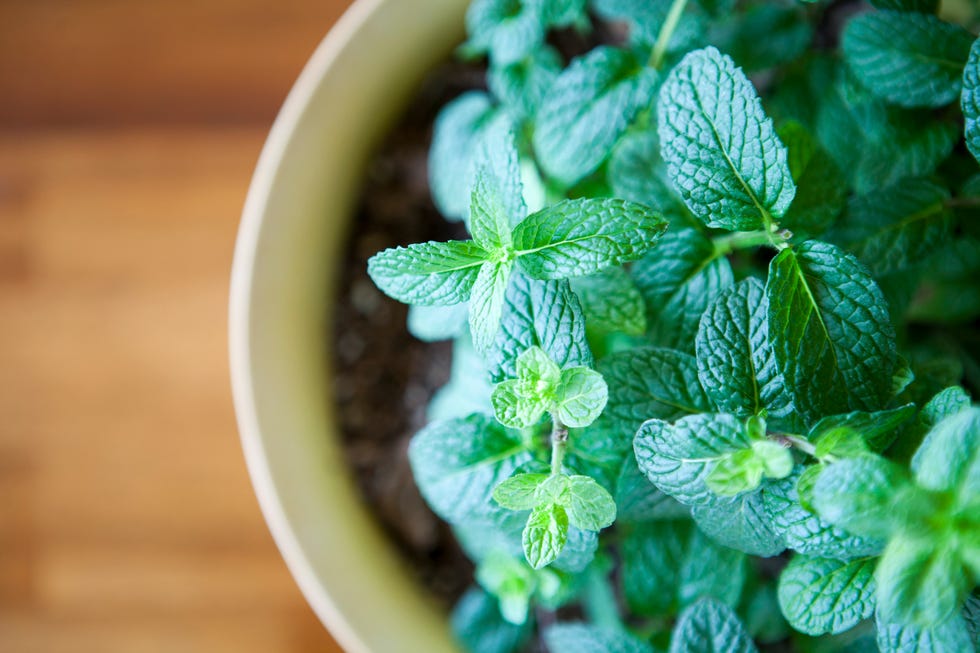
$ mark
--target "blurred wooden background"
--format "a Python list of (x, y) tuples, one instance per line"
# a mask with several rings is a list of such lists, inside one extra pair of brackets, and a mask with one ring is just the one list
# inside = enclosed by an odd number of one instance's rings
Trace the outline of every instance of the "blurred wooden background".
[(226, 361), (226, 296), (235, 232), (250, 174), (274, 114), (308, 55), (351, 0), (0, 0), (0, 651), (7, 653), (131, 653), (339, 651), (302, 599), (267, 532), (248, 481), (234, 423)]

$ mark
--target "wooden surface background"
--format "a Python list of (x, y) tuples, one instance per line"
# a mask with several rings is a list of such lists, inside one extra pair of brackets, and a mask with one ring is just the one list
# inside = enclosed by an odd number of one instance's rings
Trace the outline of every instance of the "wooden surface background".
[(269, 536), (247, 478), (232, 411), (226, 357), (226, 297), (235, 230), (251, 172), (274, 114), (307, 57), (350, 0), (0, 0), (0, 651), (7, 653), (134, 653), (339, 651), (302, 599)]

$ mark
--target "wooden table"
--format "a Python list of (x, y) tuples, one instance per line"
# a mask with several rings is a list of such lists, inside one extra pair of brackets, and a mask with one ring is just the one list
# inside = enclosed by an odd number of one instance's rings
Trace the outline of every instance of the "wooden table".
[(269, 536), (247, 478), (232, 411), (226, 357), (226, 296), (235, 231), (251, 171), (275, 111), (306, 58), (350, 0), (0, 0), (0, 651), (7, 653), (128, 653), (340, 651), (303, 601)]

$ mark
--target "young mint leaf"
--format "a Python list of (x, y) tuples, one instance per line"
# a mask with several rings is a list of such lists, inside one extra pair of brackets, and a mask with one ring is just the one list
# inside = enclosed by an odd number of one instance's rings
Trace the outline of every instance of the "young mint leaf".
[(875, 563), (874, 558), (862, 558), (848, 562), (827, 558), (811, 558), (796, 555), (779, 578), (778, 594), (780, 607), (789, 622), (796, 630), (814, 636), (831, 633), (836, 634), (850, 629), (863, 620), (872, 616), (875, 608), (875, 595), (876, 587), (873, 575)]
[(524, 0), (473, 0), (466, 13), (466, 26), (469, 39), (461, 48), (466, 55), (472, 56), (488, 53), (492, 63), (496, 65), (505, 65), (519, 61), (529, 55), (542, 43), (546, 30), (546, 21), (541, 3)]
[(961, 107), (965, 122), (964, 130), (967, 147), (974, 158), (980, 161), (980, 38), (971, 45), (969, 57), (963, 72), (961, 99)]
[(702, 532), (721, 545), (760, 557), (770, 557), (780, 554), (786, 547), (783, 538), (774, 528), (766, 510), (762, 492), (753, 492), (734, 497), (717, 498), (707, 503), (692, 506), (691, 515)]
[(764, 468), (762, 460), (756, 456), (750, 447), (732, 452), (719, 458), (704, 477), (705, 485), (715, 494), (722, 497), (731, 497), (757, 489), (764, 475)]
[(690, 53), (673, 69), (660, 90), (658, 111), (661, 152), (673, 184), (694, 214), (709, 226), (735, 230), (752, 230), (770, 228), (788, 209), (796, 191), (787, 162), (786, 150), (776, 135), (771, 120), (765, 116), (760, 101), (751, 84), (730, 58), (710, 47)]
[(621, 332), (631, 335), (642, 335), (646, 330), (646, 316), (642, 297), (628, 274), (620, 267), (611, 267), (601, 272), (571, 280), (571, 286), (581, 302), (590, 328), (605, 332)]
[(635, 455), (631, 450), (623, 461), (615, 486), (615, 501), (617, 508), (617, 521), (621, 523), (631, 523), (660, 520), (673, 520), (687, 517), (690, 512), (688, 508), (651, 484), (637, 465)]
[(952, 386), (941, 391), (934, 396), (930, 400), (923, 408), (919, 415), (919, 419), (927, 428), (931, 428), (943, 420), (964, 410), (971, 406), (971, 399), (968, 393), (960, 386)]
[(871, 5), (879, 9), (901, 11), (912, 11), (931, 14), (935, 14), (939, 5), (939, 0), (870, 0)]
[(482, 352), (488, 350), (494, 342), (499, 328), (503, 310), (505, 294), (511, 271), (513, 265), (511, 261), (497, 262), (488, 261), (482, 266), (472, 287), (469, 308), (469, 322), (473, 343), (477, 350)]
[(732, 57), (737, 65), (748, 73), (780, 66), (797, 58), (805, 51), (813, 36), (812, 29), (807, 20), (805, 9), (797, 3), (793, 5), (783, 6), (762, 4), (748, 7), (744, 12), (733, 12), (733, 16), (720, 23), (712, 35), (712, 42)]
[(529, 510), (535, 507), (539, 502), (537, 491), (540, 485), (549, 478), (549, 474), (537, 473), (522, 473), (509, 478), (502, 482), (494, 488), (492, 496), (495, 501), (503, 507), (512, 510)]
[(904, 471), (894, 463), (878, 456), (867, 455), (856, 458), (843, 460), (827, 466), (819, 475), (813, 488), (812, 504), (821, 518), (854, 534), (869, 537), (887, 537), (895, 530), (897, 521), (903, 518), (903, 511), (895, 512), (897, 500), (909, 485), (909, 481)]
[(458, 304), (434, 306), (412, 305), (408, 309), (407, 328), (412, 335), (420, 340), (427, 342), (433, 342), (455, 338), (463, 332), (468, 322), (468, 304), (463, 302)]
[(487, 84), (493, 95), (519, 119), (531, 119), (536, 113), (547, 92), (562, 69), (562, 63), (560, 53), (546, 45), (537, 49), (524, 59), (507, 65), (492, 65), (487, 74)]
[(390, 248), (376, 254), (368, 260), (368, 274), (374, 282), (385, 294), (404, 303), (424, 305), (450, 305), (467, 301), (482, 266), (488, 256), (488, 252), (472, 241), (460, 241), (438, 242), (431, 241), (404, 247)]
[(546, 404), (526, 395), (523, 390), (522, 384), (517, 378), (500, 382), (494, 386), (491, 396), (491, 401), (496, 419), (505, 426), (516, 429), (522, 429), (536, 424), (542, 417), (546, 410)]
[(497, 598), (500, 612), (506, 621), (516, 625), (524, 624), (528, 619), (531, 598), (536, 588), (535, 574), (521, 562), (503, 553), (491, 554), (480, 561), (476, 571), (477, 582), (488, 592)]
[(452, 523), (490, 514), (499, 509), (491, 501), (492, 490), (500, 482), (514, 474), (518, 468), (532, 459), (523, 444), (485, 415), (473, 415), (468, 417), (429, 424), (414, 436), (409, 447), (408, 454), (414, 476), (423, 496), (434, 511), (445, 520)]
[(700, 226), (674, 191), (666, 175), (666, 167), (660, 156), (660, 146), (655, 124), (651, 128), (628, 131), (619, 141), (613, 150), (606, 168), (606, 181), (614, 196), (644, 204), (661, 213), (674, 225)]
[(658, 345), (685, 351), (693, 351), (695, 342), (692, 336), (706, 308), (719, 293), (733, 285), (734, 278), (730, 263), (723, 254), (710, 240), (693, 229), (669, 230), (657, 247), (632, 266), (631, 273), (646, 304), (650, 338)]
[(504, 620), (499, 611), (497, 600), (480, 589), (472, 588), (466, 592), (456, 605), (450, 618), (451, 627), (455, 636), (467, 650), (485, 653), (514, 653), (524, 646), (533, 633), (533, 624), (530, 620), (522, 625), (515, 625)]
[(545, 172), (561, 183), (570, 186), (598, 168), (607, 157), (616, 142), (642, 109), (649, 105), (657, 77), (656, 71), (646, 67), (630, 52), (610, 47), (597, 47), (586, 55), (573, 61), (558, 77), (546, 95), (537, 114), (533, 142), (538, 161)]
[(844, 207), (847, 195), (846, 180), (834, 161), (800, 123), (794, 121), (784, 124), (778, 131), (778, 136), (788, 149), (788, 164), (793, 179), (797, 186), (796, 194), (792, 203), (781, 221), (782, 225), (792, 231), (795, 236), (817, 236), (833, 224)]
[(947, 548), (949, 544), (937, 540), (941, 534), (914, 537), (898, 536), (890, 541), (878, 565), (876, 576), (878, 587), (878, 609), (883, 618), (889, 622), (914, 624), (930, 628), (942, 624), (955, 616), (960, 607), (962, 597), (968, 586), (960, 558)]
[(643, 423), (635, 436), (634, 449), (639, 467), (653, 484), (682, 503), (689, 504), (703, 503), (714, 496), (706, 483), (716, 465), (730, 455), (751, 446), (740, 420), (729, 414), (696, 414), (683, 417), (672, 424), (660, 419), (650, 419)]
[(566, 543), (568, 536), (569, 525), (567, 513), (561, 505), (544, 503), (535, 507), (528, 518), (522, 537), (523, 546), (526, 559), (533, 569), (539, 569), (555, 561), (558, 557)]
[(847, 64), (860, 82), (876, 95), (892, 103), (907, 107), (939, 107), (954, 101), (960, 94), (962, 73), (973, 39), (969, 32), (958, 26), (945, 22), (934, 16), (915, 12), (880, 11), (860, 15), (850, 21), (843, 33), (842, 47)]
[(568, 486), (563, 505), (567, 513), (569, 523), (580, 529), (591, 531), (598, 531), (611, 525), (616, 520), (616, 505), (610, 493), (589, 476), (573, 475), (568, 478)]
[(644, 420), (654, 417), (669, 421), (688, 415), (711, 411), (713, 406), (698, 381), (697, 364), (694, 357), (674, 351), (649, 347), (638, 347), (629, 351), (612, 354), (600, 362), (599, 368), (609, 388), (609, 397), (605, 414), (621, 437), (631, 439)]
[(854, 433), (873, 451), (881, 453), (895, 440), (901, 427), (915, 416), (915, 404), (907, 404), (894, 409), (869, 413), (860, 411), (826, 417), (817, 422), (811, 429), (807, 437), (812, 442), (817, 442), (835, 432), (845, 430)]
[(980, 408), (972, 407), (960, 411), (942, 420), (930, 430), (912, 459), (911, 466), (917, 484), (921, 487), (935, 491), (953, 490), (964, 506), (970, 500), (976, 501), (980, 495)]
[(523, 199), (520, 168), (514, 135), (507, 127), (490, 127), (480, 145), (480, 149), (474, 162), (474, 178), (471, 195), (469, 229), (475, 241), (489, 251), (497, 251), (511, 246), (511, 229), (527, 215), (527, 209)]
[(766, 291), (769, 302), (769, 336), (775, 355), (776, 362), (797, 409), (806, 420), (813, 420), (846, 406), (854, 410), (876, 409), (884, 403), (890, 390), (890, 376), (895, 364), (894, 332), (883, 295), (867, 272), (854, 257), (831, 245), (810, 240), (792, 249), (785, 249), (771, 261)]
[(593, 423), (605, 408), (608, 396), (608, 388), (601, 374), (585, 367), (574, 367), (563, 370), (555, 399), (557, 417), (564, 425), (574, 428), (583, 428)]
[(881, 653), (945, 653), (955, 651), (970, 651), (972, 646), (969, 633), (962, 617), (956, 616), (934, 628), (923, 628), (910, 624), (895, 623), (884, 620), (880, 612), (876, 615), (877, 635), (877, 643)]
[(594, 361), (585, 337), (585, 318), (577, 298), (571, 290), (567, 281), (535, 281), (515, 269), (505, 295), (503, 316), (500, 330), (493, 346), (487, 354), (487, 366), (493, 381), (497, 382), (518, 376), (515, 365), (518, 355), (532, 347), (540, 346), (559, 367), (592, 366)]
[(562, 380), (562, 372), (558, 365), (550, 359), (545, 351), (539, 347), (531, 347), (520, 354), (517, 358), (515, 366), (517, 378), (521, 384), (521, 390), (527, 397), (536, 399), (541, 402), (547, 402), (552, 399)]
[(792, 401), (787, 393), (781, 376), (778, 371), (768, 333), (768, 300), (762, 283), (752, 277), (719, 294), (708, 307), (701, 319), (696, 338), (696, 347), (699, 379), (706, 392), (721, 410), (745, 417), (765, 411), (773, 418), (788, 417), (793, 409)]
[(682, 612), (672, 634), (669, 653), (757, 653), (757, 649), (734, 611), (724, 604), (712, 599), (702, 599)]
[(460, 96), (445, 106), (440, 112), (434, 124), (433, 138), (428, 159), (429, 184), (434, 202), (440, 213), (448, 219), (457, 221), (467, 219), (469, 212), (473, 161), (485, 136), (495, 125), (508, 123), (509, 119), (495, 108), (489, 96), (480, 91), (470, 91)]
[(647, 643), (621, 630), (576, 623), (550, 625), (544, 632), (544, 638), (549, 650), (564, 653), (654, 653), (654, 649)]
[(639, 204), (617, 199), (577, 199), (559, 202), (529, 216), (514, 229), (513, 236), (516, 259), (526, 274), (537, 279), (557, 279), (588, 275), (638, 258), (655, 245), (668, 226), (660, 215)]
[(825, 558), (832, 558), (846, 561), (865, 556), (879, 555), (886, 544), (881, 540), (855, 536), (829, 523), (803, 507), (800, 502), (798, 484), (801, 480), (802, 467), (797, 472), (787, 478), (768, 483), (762, 493), (764, 503), (774, 531), (780, 534), (788, 547), (804, 555)]
[(905, 179), (897, 185), (852, 198), (837, 226), (827, 237), (851, 252), (878, 277), (917, 265), (948, 238), (952, 229), (953, 215), (946, 205), (950, 195), (943, 186), (929, 179)]

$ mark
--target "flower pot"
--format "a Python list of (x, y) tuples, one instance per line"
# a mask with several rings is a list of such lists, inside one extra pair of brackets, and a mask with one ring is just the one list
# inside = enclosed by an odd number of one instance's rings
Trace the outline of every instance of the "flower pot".
[(402, 651), (457, 652), (449, 633), (445, 615), (412, 583), (394, 551), (366, 511), (346, 467), (336, 430), (335, 407), (329, 405), (329, 313), (351, 211), (358, 193), (360, 173), (372, 149), (400, 111), (425, 71), (441, 60), (462, 37), (466, 0), (357, 0), (322, 42), (290, 93), (264, 147), (254, 175), (242, 217), (232, 274), (230, 312), (230, 358), (235, 405), (246, 460), (264, 516), (289, 568), (313, 609), (345, 649), (353, 653)]

